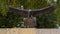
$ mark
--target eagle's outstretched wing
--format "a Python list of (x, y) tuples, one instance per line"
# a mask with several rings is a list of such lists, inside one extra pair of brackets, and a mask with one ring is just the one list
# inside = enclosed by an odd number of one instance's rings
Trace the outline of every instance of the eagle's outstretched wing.
[(7, 7), (7, 8), (9, 11), (22, 16), (28, 16), (28, 12), (29, 11), (25, 10), (14, 8), (10, 6)]
[(40, 16), (51, 12), (57, 8), (56, 6), (51, 6), (41, 9), (35, 10), (33, 10), (29, 13), (33, 16)]

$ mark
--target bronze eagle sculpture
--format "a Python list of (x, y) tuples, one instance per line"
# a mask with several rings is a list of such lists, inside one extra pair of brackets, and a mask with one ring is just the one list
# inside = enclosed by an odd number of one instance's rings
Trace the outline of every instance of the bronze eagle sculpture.
[(11, 12), (15, 13), (22, 16), (30, 16), (28, 17), (35, 16), (40, 16), (51, 12), (56, 9), (56, 6), (50, 6), (45, 8), (33, 10), (26, 10), (22, 9), (24, 10), (20, 9), (19, 9), (8, 6), (7, 9)]
[(36, 25), (36, 18), (33, 17), (38, 16), (42, 16), (43, 15), (51, 12), (57, 8), (57, 7), (53, 5), (45, 8), (33, 10), (31, 10), (19, 9), (9, 6), (7, 8), (9, 11), (19, 15), (28, 17), (29, 18), (24, 18), (24, 26), (27, 27), (35, 27)]

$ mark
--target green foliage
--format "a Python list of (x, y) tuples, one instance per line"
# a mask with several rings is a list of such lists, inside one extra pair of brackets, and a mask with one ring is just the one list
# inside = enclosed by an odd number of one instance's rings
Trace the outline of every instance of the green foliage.
[(45, 7), (46, 7), (51, 4), (48, 4), (46, 0), (27, 0), (23, 1), (25, 0), (20, 0), (20, 4), (24, 6), (25, 9), (33, 9), (31, 10), (35, 9), (39, 9)]
[[(15, 27), (17, 26), (18, 28), (17, 24), (18, 26), (18, 23), (22, 24), (22, 18), (24, 18), (20, 16), (13, 13), (8, 12), (7, 16), (0, 16), (0, 27), (4, 27), (2, 26), (6, 27), (10, 27), (8, 28)], [(20, 24), (19, 26), (21, 26)]]
[(4, 14), (5, 16), (7, 12), (6, 7), (6, 1), (4, 0), (0, 0), (0, 11), (4, 17)]
[(52, 13), (49, 14), (45, 15), (44, 15), (40, 17), (37, 17), (37, 22), (38, 26), (36, 27), (41, 28), (56, 28), (56, 23), (57, 19), (56, 14)]

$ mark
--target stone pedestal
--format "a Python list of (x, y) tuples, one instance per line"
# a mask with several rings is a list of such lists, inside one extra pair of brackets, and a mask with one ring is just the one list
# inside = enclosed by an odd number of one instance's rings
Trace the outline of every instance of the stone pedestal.
[(24, 27), (28, 28), (32, 28), (36, 27), (36, 18), (34, 17), (29, 17), (31, 18), (26, 18), (22, 19), (24, 20)]

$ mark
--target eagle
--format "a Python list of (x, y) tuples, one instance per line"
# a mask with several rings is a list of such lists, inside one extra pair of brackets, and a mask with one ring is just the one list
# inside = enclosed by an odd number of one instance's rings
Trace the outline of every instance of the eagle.
[(54, 6), (49, 6), (45, 8), (32, 10), (20, 9), (9, 6), (7, 6), (7, 8), (9, 11), (19, 15), (28, 17), (35, 16), (40, 16), (45, 14), (50, 13), (56, 9), (58, 7)]
[(22, 16), (26, 16), (28, 18), (24, 18), (24, 26), (28, 28), (29, 27), (35, 27), (36, 25), (36, 20), (35, 16), (40, 16), (44, 15), (48, 13), (50, 13), (56, 9), (57, 7), (53, 5), (51, 6), (49, 6), (45, 8), (32, 10), (20, 9), (9, 6), (7, 6), (7, 8), (9, 11)]

